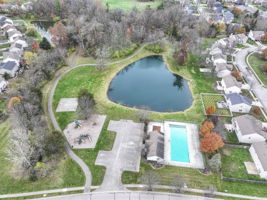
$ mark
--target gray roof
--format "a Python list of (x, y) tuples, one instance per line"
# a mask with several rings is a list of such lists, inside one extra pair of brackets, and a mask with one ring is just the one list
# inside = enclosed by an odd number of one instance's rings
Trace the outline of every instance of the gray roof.
[(230, 100), (232, 105), (234, 105), (244, 103), (248, 105), (252, 105), (252, 100), (245, 96), (241, 95), (237, 93), (234, 93), (230, 94), (226, 94), (227, 99), (229, 99)]
[(10, 61), (6, 62), (0, 64), (0, 69), (3, 69), (11, 71), (16, 67), (17, 67), (17, 63), (14, 61)]
[(223, 63), (217, 63), (216, 66), (216, 70), (217, 72), (225, 70), (230, 70), (228, 71), (232, 70), (233, 66), (229, 64)]
[(8, 37), (10, 37), (16, 34), (21, 34), (21, 32), (16, 30), (15, 30), (8, 32)]
[(231, 75), (224, 77), (223, 80), (226, 86), (226, 88), (230, 88), (231, 87), (236, 86), (240, 88), (241, 88), (242, 84), (242, 83), (237, 81), (236, 78)]
[(164, 159), (164, 138), (163, 134), (157, 131), (153, 131), (149, 133), (149, 138), (146, 142), (147, 145), (148, 143), (148, 152), (147, 157), (156, 156), (160, 158)]
[(240, 129), (242, 135), (247, 135), (257, 133), (261, 135), (265, 138), (267, 139), (267, 133), (263, 131), (262, 122), (259, 120), (258, 120), (253, 116), (246, 114), (248, 115), (243, 115), (236, 117), (233, 118), (237, 123)]
[(15, 60), (19, 60), (20, 59), (20, 55), (16, 53), (12, 52), (3, 52), (3, 60), (7, 59), (8, 58), (14, 59)]
[(264, 142), (260, 142), (254, 143), (251, 145), (253, 146), (258, 157), (264, 170), (267, 171), (267, 144), (264, 140)]
[(226, 56), (221, 53), (218, 53), (213, 55), (214, 60), (221, 59), (226, 59)]
[(20, 49), (24, 48), (23, 47), (21, 44), (17, 43), (15, 43), (15, 47)]

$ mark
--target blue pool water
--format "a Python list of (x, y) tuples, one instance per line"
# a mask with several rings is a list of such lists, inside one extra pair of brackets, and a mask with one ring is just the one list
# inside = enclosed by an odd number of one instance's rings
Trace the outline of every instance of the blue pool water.
[(182, 162), (188, 163), (190, 162), (189, 155), (188, 146), (188, 142), (186, 128), (185, 126), (175, 126), (171, 125), (170, 128), (170, 133), (171, 145), (170, 149), (171, 155), (171, 161)]

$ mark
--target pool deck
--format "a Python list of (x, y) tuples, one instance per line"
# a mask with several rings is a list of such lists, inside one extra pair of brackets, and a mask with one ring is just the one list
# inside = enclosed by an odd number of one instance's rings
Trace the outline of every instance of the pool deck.
[[(161, 126), (161, 132), (165, 133), (164, 134), (164, 163), (167, 165), (192, 168), (200, 169), (204, 169), (204, 164), (202, 154), (200, 151), (199, 146), (199, 140), (198, 127), (196, 124), (180, 122), (169, 121), (165, 121), (163, 122), (153, 122), (149, 123), (148, 128), (148, 132), (152, 131), (153, 130), (153, 126)], [(190, 163), (172, 161), (171, 158), (171, 148), (170, 135), (170, 126), (173, 126), (171, 125), (178, 126), (182, 126), (186, 127), (189, 155)]]

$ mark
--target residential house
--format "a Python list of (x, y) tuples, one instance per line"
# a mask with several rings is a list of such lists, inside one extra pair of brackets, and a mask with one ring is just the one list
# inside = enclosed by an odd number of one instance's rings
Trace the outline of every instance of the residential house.
[(262, 142), (266, 140), (267, 138), (267, 132), (263, 131), (263, 129), (262, 122), (258, 120), (253, 116), (246, 114), (247, 115), (243, 115), (232, 118), (232, 124), (239, 141), (239, 142), (243, 143), (247, 143), (251, 144), (257, 142)]
[(243, 13), (254, 14), (258, 9), (252, 6), (238, 5), (240, 6), (235, 6), (243, 12)]
[(227, 56), (221, 53), (216, 53), (218, 54), (214, 54), (212, 57), (213, 64), (215, 65), (219, 63), (227, 63)]
[(255, 165), (260, 177), (262, 178), (267, 179), (267, 143), (264, 141), (261, 142), (253, 143), (249, 149), (250, 153)]
[(18, 43), (14, 43), (10, 46), (9, 51), (10, 52), (12, 52), (17, 54), (21, 56), (23, 53), (23, 46), (20, 44)]
[(17, 44), (23, 45), (22, 46), (23, 48), (27, 48), (28, 47), (28, 43), (22, 38), (24, 37), (20, 37), (16, 39), (15, 42)]
[(236, 93), (241, 93), (241, 91), (242, 83), (237, 81), (236, 78), (231, 75), (223, 77), (221, 81), (221, 85), (225, 93), (225, 94)]
[(147, 150), (147, 160), (150, 161), (156, 162), (162, 164), (164, 163), (164, 137), (163, 133), (162, 133), (158, 131), (151, 131), (153, 132), (149, 132), (149, 138), (150, 139), (146, 140), (146, 145), (148, 149)]
[(250, 31), (248, 35), (249, 38), (254, 41), (261, 41), (261, 38), (264, 36), (265, 32), (263, 31)]
[(231, 111), (231, 112), (244, 113), (249, 113), (251, 109), (252, 105), (252, 100), (245, 96), (241, 95), (237, 93), (234, 93), (230, 94), (226, 94), (226, 99), (228, 106)]
[(0, 65), (0, 75), (5, 75), (3, 74), (7, 73), (12, 77), (14, 77), (19, 68), (19, 64), (17, 62), (13, 61), (8, 61), (6, 62), (2, 62)]
[(14, 52), (3, 52), (3, 62), (12, 61), (14, 61), (18, 63), (19, 64), (20, 59), (20, 55)]
[(233, 68), (233, 66), (229, 64), (223, 63), (217, 63), (215, 66), (215, 72), (217, 73), (217, 77), (221, 78), (231, 75), (231, 71)]
[(9, 40), (10, 42), (14, 42), (17, 38), (22, 36), (21, 32), (16, 30), (13, 30), (7, 33), (8, 35)]

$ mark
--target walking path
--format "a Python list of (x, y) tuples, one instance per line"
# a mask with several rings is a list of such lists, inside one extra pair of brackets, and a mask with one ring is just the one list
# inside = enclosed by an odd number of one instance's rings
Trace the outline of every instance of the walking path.
[(247, 55), (252, 52), (257, 51), (258, 47), (259, 46), (254, 46), (248, 48), (242, 49), (238, 52), (236, 53), (235, 58), (235, 63), (236, 65), (242, 73), (245, 78), (250, 86), (252, 90), (256, 96), (263, 106), (263, 108), (267, 113), (267, 88), (262, 85), (255, 76), (251, 68), (247, 62)]
[[(53, 84), (49, 94), (48, 103), (48, 113), (55, 130), (62, 132), (62, 131), (56, 119), (55, 115), (53, 111), (53, 97), (55, 92), (56, 86), (57, 88), (58, 83), (61, 79), (63, 77), (70, 71), (79, 67), (86, 66), (93, 66), (102, 65), (100, 64), (95, 64), (89, 63), (87, 64), (83, 64), (69, 67), (61, 74), (56, 78)], [(85, 162), (78, 157), (72, 150), (68, 143), (66, 141), (65, 145), (66, 151), (69, 156), (80, 166), (84, 173), (86, 179), (84, 192), (89, 192), (92, 180), (92, 176), (89, 168), (85, 163)], [(158, 41), (153, 41), (155, 42), (150, 42), (143, 45), (138, 49), (135, 53), (128, 57), (114, 62), (109, 62), (102, 64), (106, 66), (121, 63), (132, 58), (138, 54), (143, 50), (146, 45), (154, 43)]]

